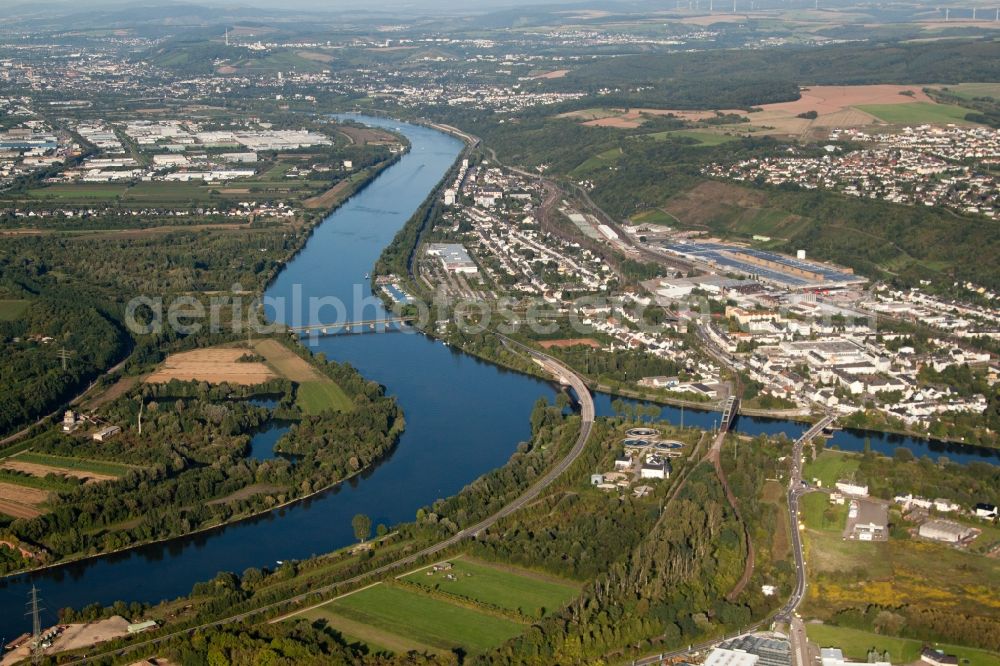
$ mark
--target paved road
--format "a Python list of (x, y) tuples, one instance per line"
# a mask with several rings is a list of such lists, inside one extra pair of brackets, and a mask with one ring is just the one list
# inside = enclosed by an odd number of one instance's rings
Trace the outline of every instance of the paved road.
[(791, 537), (797, 580), (795, 589), (787, 602), (777, 614), (776, 619), (787, 621), (791, 620), (797, 607), (804, 597), (806, 590), (806, 572), (799, 523), (799, 500), (801, 496), (812, 490), (802, 485), (802, 454), (804, 445), (809, 442), (825, 428), (834, 421), (834, 417), (828, 415), (815, 424), (794, 443), (792, 457), (792, 472), (788, 492), (788, 501), (791, 532)]
[[(806, 572), (799, 526), (798, 510), (799, 498), (812, 490), (802, 485), (802, 468), (801, 463), (803, 446), (834, 421), (834, 416), (827, 416), (814, 425), (796, 441), (793, 448), (792, 471), (788, 493), (788, 497), (791, 537), (797, 579), (795, 588), (786, 603), (773, 617), (773, 621), (784, 621), (790, 624), (791, 630), (789, 634), (795, 666), (808, 666), (808, 650), (804, 624), (795, 616), (795, 611), (806, 594)], [(696, 651), (704, 650), (733, 637), (726, 637), (708, 641), (677, 650), (644, 657), (630, 662), (634, 666), (650, 666), (670, 659), (684, 656)], [(747, 627), (743, 633), (753, 632), (770, 623), (770, 618)]]
[(808, 666), (808, 642), (803, 621), (794, 613), (806, 594), (807, 575), (799, 523), (799, 498), (812, 490), (802, 484), (802, 459), (803, 447), (834, 421), (834, 416), (827, 415), (813, 426), (794, 443), (792, 457), (792, 472), (787, 496), (793, 554), (796, 574), (796, 586), (788, 600), (775, 616), (776, 620), (788, 622), (790, 628), (789, 637), (795, 666)]
[[(578, 437), (569, 453), (519, 496), (494, 514), (446, 539), (415, 553), (354, 577), (314, 589), (308, 592), (243, 613), (142, 641), (113, 652), (65, 663), (72, 664), (89, 663), (109, 654), (123, 654), (149, 648), (168, 640), (190, 634), (195, 631), (239, 622), (284, 607), (301, 603), (317, 595), (324, 596), (341, 588), (353, 586), (367, 579), (379, 576), (431, 556), (478, 534), (535, 499), (579, 457), (588, 442), (595, 417), (595, 407), (592, 395), (583, 380), (574, 372), (553, 357), (499, 335), (506, 346), (522, 351), (538, 361), (560, 381), (571, 386), (575, 391), (581, 407), (581, 428)], [(274, 621), (300, 613), (308, 609), (298, 609)]]

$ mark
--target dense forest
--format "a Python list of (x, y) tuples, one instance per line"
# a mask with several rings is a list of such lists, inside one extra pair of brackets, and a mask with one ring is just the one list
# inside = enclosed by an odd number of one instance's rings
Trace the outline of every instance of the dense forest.
[(997, 43), (989, 37), (977, 41), (950, 41), (919, 43), (849, 44), (815, 48), (693, 52), (662, 55), (641, 55), (602, 59), (583, 65), (562, 78), (547, 81), (548, 89), (572, 91), (582, 88), (592, 92), (612, 90), (602, 98), (602, 105), (662, 105), (675, 108), (748, 108), (762, 104), (798, 99), (798, 85), (899, 84), (947, 83), (1000, 80), (1000, 62)]

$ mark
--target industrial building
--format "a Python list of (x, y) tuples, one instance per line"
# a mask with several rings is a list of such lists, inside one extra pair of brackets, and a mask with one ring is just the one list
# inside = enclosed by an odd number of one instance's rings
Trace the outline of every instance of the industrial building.
[(715, 269), (729, 273), (738, 273), (759, 281), (790, 289), (840, 288), (866, 283), (868, 279), (855, 275), (849, 268), (835, 267), (805, 260), (803, 253), (798, 259), (779, 254), (727, 243), (695, 241), (683, 241), (666, 245), (665, 249), (688, 260), (708, 265)]
[(428, 244), (427, 251), (428, 255), (440, 258), (443, 266), (446, 271), (469, 274), (478, 274), (478, 268), (469, 255), (465, 248), (461, 244), (440, 243)]
[(851, 537), (860, 541), (878, 541), (888, 539), (888, 507), (883, 503), (861, 499), (852, 501), (848, 521)]
[(929, 520), (921, 524), (918, 529), (918, 533), (921, 537), (937, 541), (948, 543), (958, 543), (974, 535), (976, 530), (952, 521), (940, 520)]
[(758, 655), (749, 653), (741, 650), (736, 650), (721, 648), (714, 648), (703, 663), (703, 666), (755, 666), (761, 660)]
[(788, 640), (766, 636), (747, 635), (721, 643), (719, 647), (726, 649), (745, 652), (760, 657), (756, 666), (791, 666), (792, 661), (790, 644)]

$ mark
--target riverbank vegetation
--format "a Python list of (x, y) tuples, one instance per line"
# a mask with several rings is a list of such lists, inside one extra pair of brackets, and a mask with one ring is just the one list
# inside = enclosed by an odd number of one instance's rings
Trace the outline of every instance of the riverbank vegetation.
[[(335, 403), (313, 413), (300, 410), (297, 395), (300, 385), (282, 377), (252, 386), (175, 381), (159, 384), (143, 384), (98, 409), (100, 422), (121, 424), (122, 432), (101, 443), (89, 438), (89, 428), (80, 433), (44, 432), (21, 445), (31, 451), (7, 458), (3, 465), (26, 463), (46, 465), (54, 471), (90, 472), (105, 475), (96, 482), (53, 488), (44, 515), (3, 522), (3, 536), (38, 553), (32, 564), (46, 564), (178, 536), (270, 509), (335, 484), (369, 467), (392, 449), (405, 424), (395, 400), (385, 395), (382, 387), (361, 377), (352, 367), (318, 360), (313, 369), (348, 400), (349, 410)], [(281, 455), (261, 461), (248, 456), (250, 436), (274, 417), (290, 423), (289, 430), (274, 448)], [(261, 406), (255, 398), (267, 398), (275, 407)], [(25, 563), (7, 561), (5, 571)]]

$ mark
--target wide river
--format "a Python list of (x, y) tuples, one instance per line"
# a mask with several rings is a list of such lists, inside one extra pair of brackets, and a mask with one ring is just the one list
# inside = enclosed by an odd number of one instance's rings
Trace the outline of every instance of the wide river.
[[(274, 567), (277, 560), (299, 559), (337, 549), (353, 542), (351, 517), (359, 512), (369, 515), (375, 523), (393, 524), (413, 519), (416, 509), (453, 494), (485, 472), (504, 464), (519, 443), (529, 436), (528, 415), (540, 395), (552, 399), (555, 389), (548, 383), (487, 364), (416, 333), (387, 333), (318, 338), (313, 350), (352, 364), (365, 376), (384, 384), (404, 409), (407, 427), (396, 449), (383, 463), (351, 482), (290, 507), (215, 530), (0, 581), (0, 635), (9, 638), (31, 629), (24, 612), (30, 586), (37, 585), (44, 602), (43, 626), (55, 623), (57, 609), (120, 600), (154, 602), (187, 594), (195, 582), (209, 579), (221, 571), (241, 572), (248, 567)], [(354, 304), (372, 295), (366, 276), (381, 252), (451, 166), (463, 148), (459, 140), (430, 128), (373, 118), (357, 118), (369, 124), (402, 131), (411, 142), (411, 151), (323, 222), (266, 293), (272, 298), (338, 297), (353, 315)], [(898, 447), (908, 447), (917, 455), (948, 456), (954, 460), (1000, 462), (1000, 452), (887, 435), (839, 431), (830, 443), (846, 450), (863, 450), (867, 438), (873, 449), (890, 454)], [(741, 417), (736, 422), (737, 429), (750, 434), (782, 432), (793, 438), (804, 432), (801, 423)], [(683, 424), (708, 428), (720, 417), (717, 413), (684, 410)], [(612, 415), (610, 396), (598, 395), (597, 415)], [(676, 424), (682, 419), (681, 410), (666, 406), (660, 417)], [(289, 306), (284, 313), (271, 310), (283, 322), (298, 323)], [(380, 305), (368, 305), (362, 315), (379, 315)], [(334, 321), (333, 309), (320, 312), (321, 321)]]

